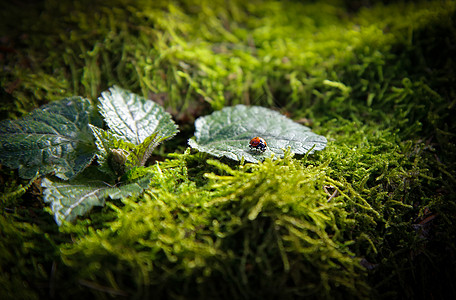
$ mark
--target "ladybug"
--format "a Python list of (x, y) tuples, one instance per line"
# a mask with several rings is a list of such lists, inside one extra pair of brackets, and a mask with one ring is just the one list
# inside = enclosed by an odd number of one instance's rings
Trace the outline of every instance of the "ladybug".
[(266, 141), (263, 138), (259, 137), (256, 137), (252, 138), (249, 144), (250, 149), (254, 149), (259, 150), (263, 152), (267, 149), (267, 145)]

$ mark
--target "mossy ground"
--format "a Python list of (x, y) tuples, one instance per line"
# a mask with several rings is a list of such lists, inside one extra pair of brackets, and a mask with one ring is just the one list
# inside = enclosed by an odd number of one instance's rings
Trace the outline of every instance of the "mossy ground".
[[(2, 194), (0, 221), (0, 294), (2, 299), (88, 298), (169, 299), (206, 298), (210, 299), (381, 298), (442, 298), (456, 294), (455, 158), (456, 50), (456, 3), (452, 1), (388, 4), (371, 0), (361, 7), (350, 1), (299, 2), (247, 1), (46, 1), (25, 1), (1, 7), (1, 119), (18, 117), (45, 103), (71, 95), (81, 95), (96, 100), (101, 92), (114, 84), (152, 98), (165, 106), (179, 123), (182, 133), (156, 151), (157, 162), (151, 161), (150, 172), (154, 174), (153, 184), (142, 196), (109, 202), (104, 208), (94, 209), (87, 217), (58, 228), (42, 203), (39, 184), (28, 186), (10, 170), (1, 168)], [(186, 141), (193, 133), (194, 118), (237, 102), (274, 108), (329, 138), (327, 149), (310, 156), (269, 160), (257, 165), (215, 159), (186, 149)]]

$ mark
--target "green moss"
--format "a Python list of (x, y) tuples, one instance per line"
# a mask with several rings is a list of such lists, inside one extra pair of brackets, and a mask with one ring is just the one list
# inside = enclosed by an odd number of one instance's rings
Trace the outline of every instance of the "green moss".
[[(452, 1), (431, 1), (419, 3), (377, 4), (365, 8), (338, 1), (308, 3), (261, 1), (77, 1), (73, 3), (49, 0), (18, 7), (9, 4), (1, 13), (2, 48), (0, 54), (2, 97), (8, 103), (2, 108), (2, 118), (18, 116), (45, 102), (77, 94), (95, 99), (101, 91), (115, 84), (153, 98), (168, 107), (183, 128), (182, 134), (156, 151), (161, 160), (147, 168), (155, 180), (143, 196), (108, 202), (107, 207), (94, 209), (87, 217), (57, 229), (51, 217), (44, 211), (38, 188), (17, 179), (15, 173), (2, 168), (2, 211), (0, 217), (0, 295), (8, 298), (83, 297), (109, 298), (114, 295), (135, 298), (299, 298), (397, 298), (442, 297), (449, 293), (456, 294), (455, 273), (456, 145), (454, 53), (456, 4)], [(238, 103), (273, 107), (308, 125), (330, 140), (326, 149), (311, 156), (291, 157), (254, 165), (215, 160), (201, 153), (184, 152), (194, 118), (214, 109)]]
[(40, 299), (40, 294), (52, 284), (51, 261), (58, 258), (56, 245), (50, 239), (48, 233), (44, 233), (37, 225), (26, 222), (17, 217), (5, 216), (2, 214), (0, 217), (0, 283), (2, 287), (0, 293), (3, 299)]
[[(227, 175), (206, 174), (210, 182), (199, 190), (186, 176), (186, 167), (161, 169), (158, 164), (154, 172), (156, 181), (142, 199), (124, 199), (121, 206), (108, 205), (116, 214), (114, 221), (107, 223), (103, 229), (77, 233), (73, 242), (63, 245), (62, 249), (65, 262), (80, 272), (82, 278), (100, 283), (137, 297), (146, 295), (191, 294), (197, 293), (208, 298), (229, 298), (282, 296), (288, 298), (300, 295), (319, 295), (328, 299), (337, 292), (351, 294), (355, 296), (367, 296), (369, 290), (366, 280), (366, 273), (349, 249), (350, 241), (344, 239), (341, 231), (354, 226), (355, 220), (348, 218), (342, 202), (328, 203), (323, 187), (328, 181), (325, 171), (326, 166), (306, 166), (288, 156), (283, 160), (275, 161), (267, 160), (264, 164), (243, 166), (237, 171), (217, 161), (208, 161)], [(291, 175), (283, 178), (283, 172)], [(289, 285), (296, 287), (287, 291)]]

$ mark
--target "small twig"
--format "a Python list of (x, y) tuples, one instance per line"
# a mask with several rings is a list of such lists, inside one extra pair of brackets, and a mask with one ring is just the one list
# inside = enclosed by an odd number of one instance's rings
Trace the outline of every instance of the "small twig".
[[(330, 194), (330, 196), (327, 201), (328, 202), (329, 202), (334, 198), (339, 195), (339, 193), (335, 186), (329, 185), (324, 185), (323, 187), (325, 191), (329, 196)], [(334, 189), (334, 193), (333, 191), (332, 193), (327, 190), (329, 189)]]

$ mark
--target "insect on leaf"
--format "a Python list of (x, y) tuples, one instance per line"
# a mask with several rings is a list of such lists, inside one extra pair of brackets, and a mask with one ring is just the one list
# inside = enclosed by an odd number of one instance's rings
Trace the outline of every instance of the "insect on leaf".
[[(273, 154), (277, 157), (283, 157), (284, 153), (283, 149), (290, 147), (291, 152), (298, 154), (312, 153), (317, 150), (321, 150), (325, 148), (327, 142), (326, 138), (314, 133), (307, 127), (297, 123), (275, 111), (263, 107), (253, 106), (238, 105), (233, 107), (227, 107), (208, 116), (198, 118), (195, 123), (195, 139), (190, 139), (189, 144), (191, 147), (218, 157), (224, 156), (234, 160), (241, 160), (242, 156), (247, 162), (257, 162), (269, 157)], [(251, 139), (257, 136), (262, 138), (268, 143), (265, 152), (249, 148), (249, 143)]]

